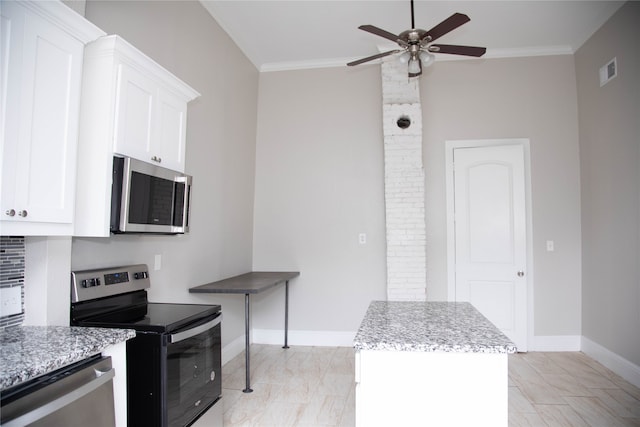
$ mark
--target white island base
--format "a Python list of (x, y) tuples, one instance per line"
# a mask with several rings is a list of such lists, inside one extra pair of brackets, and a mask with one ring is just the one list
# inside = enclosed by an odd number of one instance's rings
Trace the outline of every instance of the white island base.
[(402, 302), (372, 301), (354, 339), (356, 394), (356, 425), (360, 427), (382, 426), (489, 427), (508, 427), (508, 354), (517, 352), (516, 346), (499, 330), (468, 302)]
[(356, 354), (356, 426), (362, 427), (379, 426), (486, 426), (499, 427), (508, 425), (508, 353), (470, 353), (358, 350)]

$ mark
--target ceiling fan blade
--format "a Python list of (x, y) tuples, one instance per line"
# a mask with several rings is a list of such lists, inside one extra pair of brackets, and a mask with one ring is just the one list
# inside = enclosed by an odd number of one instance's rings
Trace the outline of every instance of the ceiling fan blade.
[(379, 28), (372, 25), (362, 25), (357, 28), (369, 32), (373, 34), (387, 39), (399, 44), (403, 46), (407, 44), (396, 35), (385, 30)]
[(348, 63), (347, 66), (353, 66), (357, 65), (377, 59), (396, 53), (402, 51), (400, 50), (391, 50), (393, 51), (389, 51), (374, 55), (367, 57), (354, 61)]
[(435, 53), (442, 53), (468, 56), (479, 57), (483, 56), (486, 52), (486, 48), (482, 47), (469, 46), (453, 45), (437, 44), (429, 45), (428, 50)]
[(426, 32), (426, 33), (422, 40), (428, 42), (434, 41), (442, 36), (464, 24), (470, 21), (470, 19), (467, 15), (459, 13), (455, 13), (437, 25), (430, 30)]

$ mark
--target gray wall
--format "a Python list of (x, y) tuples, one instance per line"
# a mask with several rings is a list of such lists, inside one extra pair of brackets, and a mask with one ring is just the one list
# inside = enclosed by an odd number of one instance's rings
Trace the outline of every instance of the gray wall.
[[(242, 334), (243, 302), (241, 298), (226, 296), (202, 296), (188, 293), (187, 288), (248, 271), (252, 268), (253, 225), (253, 211), (258, 72), (202, 6), (197, 1), (89, 1), (86, 5), (86, 17), (109, 34), (118, 34), (200, 92), (202, 96), (189, 104), (188, 115), (186, 169), (194, 178), (192, 202), (191, 233), (183, 236), (113, 236), (109, 238), (74, 238), (72, 246), (72, 270), (125, 263), (148, 263), (152, 271), (152, 287), (149, 294), (151, 300), (165, 302), (192, 302), (223, 303), (226, 324), (223, 330), (223, 346)], [(162, 270), (153, 271), (155, 254), (162, 254)]]
[[(379, 67), (345, 68), (263, 73), (260, 78), (254, 235), (254, 268), (259, 269), (298, 269), (302, 275), (292, 283), (290, 327), (294, 330), (315, 331), (356, 331), (371, 300), (386, 298), (386, 284), (382, 128), (382, 91)], [(276, 295), (269, 299), (265, 294), (265, 301), (254, 305), (255, 324), (264, 329), (281, 329), (281, 298)], [(357, 240), (360, 233), (367, 233), (367, 243), (361, 246)]]
[[(573, 56), (555, 56), (469, 61), (438, 62), (426, 72), (421, 81), (421, 96), (423, 104), (423, 114), (426, 197), (428, 298), (438, 300), (447, 299), (445, 140), (512, 138), (530, 138), (531, 161), (533, 270), (529, 267), (527, 274), (533, 274), (533, 335), (538, 336), (579, 336), (581, 328), (580, 294), (581, 290), (580, 245), (580, 200), (576, 89)], [(546, 239), (555, 241), (555, 252), (546, 252)]]
[[(293, 287), (291, 328), (301, 330), (355, 330), (370, 299), (384, 299), (385, 266), (381, 90), (379, 65), (353, 69), (329, 69), (261, 74), (257, 151), (254, 253), (254, 266), (261, 268), (299, 268), (302, 274)], [(421, 77), (426, 185), (428, 300), (447, 300), (444, 156), (444, 140), (520, 137), (531, 138), (533, 205), (533, 239), (535, 263), (535, 335), (580, 336), (580, 207), (577, 117), (574, 64), (571, 55), (497, 60), (438, 62)], [(280, 326), (277, 305), (282, 302), (276, 299), (260, 307), (260, 324), (275, 328)], [(369, 244), (360, 247), (357, 243), (358, 232), (368, 232)], [(545, 240), (555, 240), (556, 252), (545, 252)]]
[[(621, 356), (636, 365), (640, 365), (640, 190), (640, 50), (637, 45), (640, 40), (640, 2), (628, 2), (598, 31), (575, 54), (578, 90), (582, 200), (583, 276), (583, 335), (598, 344)], [(618, 76), (602, 87), (599, 86), (598, 69), (614, 57), (618, 58)]]

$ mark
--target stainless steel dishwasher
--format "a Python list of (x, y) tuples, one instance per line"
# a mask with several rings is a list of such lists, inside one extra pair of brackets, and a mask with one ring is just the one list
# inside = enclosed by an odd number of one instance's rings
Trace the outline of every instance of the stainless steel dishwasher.
[(31, 426), (68, 426), (115, 427), (115, 418), (113, 392), (113, 378), (115, 374), (110, 357), (96, 356), (38, 377), (22, 384), (3, 390), (0, 397), (1, 406), (0, 417), (0, 424), (4, 427)]

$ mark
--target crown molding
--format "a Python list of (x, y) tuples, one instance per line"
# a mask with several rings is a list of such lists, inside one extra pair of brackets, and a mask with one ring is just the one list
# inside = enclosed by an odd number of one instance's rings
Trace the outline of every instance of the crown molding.
[[(520, 57), (551, 56), (556, 55), (571, 55), (575, 53), (569, 45), (562, 45), (560, 46), (546, 46), (521, 48), (488, 49), (483, 59), (513, 58)], [(358, 59), (358, 57), (352, 57), (350, 58), (334, 58), (314, 60), (298, 61), (291, 61), (268, 63), (263, 64), (259, 69), (260, 72), (272, 72), (311, 69), (344, 67), (349, 62)], [(436, 62), (444, 61), (473, 60), (478, 60), (475, 58), (455, 55), (439, 54), (436, 57)], [(372, 61), (370, 65), (379, 64), (381, 61)]]

